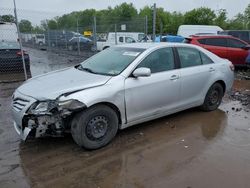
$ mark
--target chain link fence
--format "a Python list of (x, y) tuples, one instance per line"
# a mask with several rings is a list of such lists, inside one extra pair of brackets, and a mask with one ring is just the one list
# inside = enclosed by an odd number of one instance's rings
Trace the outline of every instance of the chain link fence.
[(20, 31), (19, 34), (13, 9), (0, 8), (0, 78), (0, 82), (7, 82), (25, 80), (25, 69), (27, 73), (28, 77), (36, 76), (40, 74), (66, 67), (75, 65), (81, 62), (102, 50), (111, 46), (119, 44), (145, 41), (145, 36), (147, 29), (147, 19), (144, 17), (139, 17), (127, 19), (115, 18), (104, 19), (99, 16), (93, 16), (86, 22), (83, 17), (73, 17), (66, 25), (59, 21), (66, 14), (58, 13), (38, 12), (23, 10), (17, 10), (17, 18)]

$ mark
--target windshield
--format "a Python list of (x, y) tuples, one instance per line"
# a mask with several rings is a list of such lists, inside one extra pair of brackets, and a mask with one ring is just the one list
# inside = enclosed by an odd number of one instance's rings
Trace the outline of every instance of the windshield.
[(1, 42), (0, 43), (0, 49), (20, 49), (19, 43), (17, 42), (11, 42), (3, 41)]
[(87, 71), (93, 73), (97, 74), (110, 75), (114, 76), (119, 74), (142, 53), (145, 49), (137, 48), (116, 47), (112, 47), (112, 48), (107, 49), (97, 54), (91, 58), (81, 63), (79, 69)]

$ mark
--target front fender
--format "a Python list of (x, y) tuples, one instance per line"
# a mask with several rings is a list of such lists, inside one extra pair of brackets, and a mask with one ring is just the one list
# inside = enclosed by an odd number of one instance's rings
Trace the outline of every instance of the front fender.
[(122, 124), (126, 123), (125, 108), (124, 81), (124, 77), (120, 76), (116, 76), (118, 77), (113, 77), (109, 82), (101, 86), (91, 88), (72, 93), (72, 94), (65, 96), (61, 96), (58, 101), (64, 101), (68, 100), (73, 99), (77, 100), (85, 104), (87, 108), (96, 104), (101, 103), (110, 103), (116, 106), (119, 110), (121, 114), (121, 118)]

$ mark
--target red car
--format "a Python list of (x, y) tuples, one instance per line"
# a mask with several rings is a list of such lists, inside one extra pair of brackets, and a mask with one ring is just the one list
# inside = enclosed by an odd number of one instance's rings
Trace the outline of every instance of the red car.
[(200, 46), (206, 49), (222, 58), (228, 59), (229, 60), (236, 66), (250, 66), (250, 45), (246, 42), (234, 37), (227, 35), (221, 36), (223, 35), (195, 35), (188, 38), (187, 37), (186, 42), (192, 44)]

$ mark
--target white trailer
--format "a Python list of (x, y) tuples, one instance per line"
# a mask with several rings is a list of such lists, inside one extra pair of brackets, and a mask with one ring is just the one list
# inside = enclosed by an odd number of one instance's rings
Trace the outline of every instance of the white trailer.
[(13, 41), (17, 42), (18, 40), (18, 35), (17, 28), (15, 23), (4, 22), (0, 22), (0, 41)]
[(223, 31), (223, 29), (218, 26), (210, 25), (183, 25), (179, 26), (177, 34), (178, 35), (186, 38), (190, 36), (190, 35), (203, 34), (217, 34), (221, 31)]

